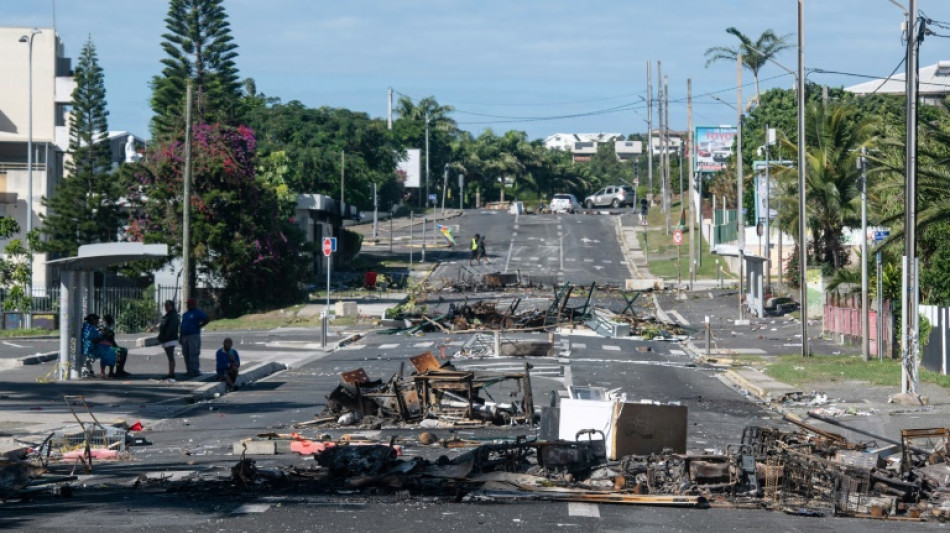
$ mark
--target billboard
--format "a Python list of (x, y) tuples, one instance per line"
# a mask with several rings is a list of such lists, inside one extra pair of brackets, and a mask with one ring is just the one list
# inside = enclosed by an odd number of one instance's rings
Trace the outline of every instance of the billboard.
[(732, 148), (737, 128), (730, 126), (720, 126), (716, 127), (704, 126), (697, 126), (695, 130), (694, 143), (694, 158), (695, 164), (694, 171), (707, 173), (720, 171), (724, 169), (726, 161), (733, 155)]
[(402, 185), (407, 188), (419, 188), (421, 185), (421, 149), (409, 148), (406, 152), (407, 158), (397, 164), (397, 171), (404, 180)]

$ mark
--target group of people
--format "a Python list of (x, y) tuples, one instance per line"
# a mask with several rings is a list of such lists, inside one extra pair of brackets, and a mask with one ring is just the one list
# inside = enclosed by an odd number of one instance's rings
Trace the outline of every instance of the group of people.
[[(195, 299), (187, 299), (185, 312), (179, 315), (173, 300), (164, 301), (164, 314), (161, 319), (157, 340), (164, 350), (168, 363), (168, 371), (165, 379), (172, 382), (176, 379), (176, 368), (175, 351), (180, 345), (186, 369), (186, 378), (200, 377), (201, 329), (210, 322), (210, 317), (198, 308)], [(94, 312), (85, 317), (82, 334), (83, 352), (85, 358), (84, 367), (88, 366), (90, 373), (92, 361), (99, 361), (100, 367), (99, 376), (105, 379), (127, 377), (132, 375), (125, 370), (128, 354), (128, 350), (115, 344), (115, 323), (112, 315), (105, 315), (101, 320)], [(240, 358), (231, 338), (225, 338), (220, 349), (216, 353), (216, 372), (218, 380), (225, 382), (230, 390), (235, 389), (240, 363)]]
[(85, 372), (91, 375), (95, 373), (92, 366), (96, 360), (100, 366), (99, 377), (105, 379), (127, 377), (132, 375), (125, 370), (128, 353), (126, 348), (118, 346), (115, 340), (115, 322), (113, 317), (108, 314), (104, 315), (100, 322), (100, 317), (94, 313), (90, 313), (85, 317), (82, 330), (82, 343), (85, 360), (82, 365)]
[(488, 262), (484, 235), (480, 235), (476, 233), (471, 240), (470, 249), (471, 249), (470, 266), (472, 266), (474, 261), (481, 265), (481, 259), (485, 259)]

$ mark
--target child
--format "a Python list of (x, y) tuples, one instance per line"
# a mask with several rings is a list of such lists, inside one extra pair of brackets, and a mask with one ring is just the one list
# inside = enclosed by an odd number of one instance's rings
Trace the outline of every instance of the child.
[(240, 360), (238, 352), (232, 348), (233, 342), (231, 338), (225, 338), (223, 342), (223, 347), (216, 352), (216, 370), (219, 381), (223, 381), (227, 383), (228, 391), (234, 390), (240, 364)]

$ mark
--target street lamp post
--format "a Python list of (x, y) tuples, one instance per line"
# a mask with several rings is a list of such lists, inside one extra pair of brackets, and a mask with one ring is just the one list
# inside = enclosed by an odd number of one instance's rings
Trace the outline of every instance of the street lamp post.
[[(27, 157), (28, 191), (26, 205), (27, 209), (26, 218), (26, 236), (25, 243), (29, 248), (29, 240), (32, 229), (33, 205), (33, 121), (33, 92), (32, 59), (33, 40), (37, 34), (41, 33), (40, 29), (33, 28), (28, 36), (24, 35), (19, 38), (19, 42), (28, 43), (28, 152)], [(28, 299), (30, 303), (30, 309), (27, 309), (25, 324), (27, 328), (32, 327), (32, 317), (29, 311), (32, 307), (33, 289), (32, 265), (31, 263), (27, 291)]]
[(799, 276), (801, 307), (800, 311), (802, 332), (802, 343), (801, 354), (802, 358), (810, 356), (808, 333), (808, 311), (806, 271), (807, 267), (806, 204), (806, 158), (805, 107), (804, 64), (804, 0), (798, 0), (798, 72), (796, 78), (797, 83), (798, 125), (798, 157), (799, 213), (798, 229), (799, 237)]

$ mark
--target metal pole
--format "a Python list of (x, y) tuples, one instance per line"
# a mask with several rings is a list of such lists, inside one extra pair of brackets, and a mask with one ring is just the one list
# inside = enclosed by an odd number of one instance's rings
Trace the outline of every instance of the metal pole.
[[(425, 144), (426, 156), (425, 179), (425, 194), (424, 205), (428, 209), (429, 195), (430, 157), (429, 146), (429, 124), (430, 120), (428, 110), (425, 115)], [(423, 248), (425, 244), (423, 240)], [(423, 262), (424, 260), (424, 252), (423, 254)]]
[(447, 163), (444, 168), (443, 192), (442, 193), (442, 215), (446, 214), (445, 213), (445, 205), (447, 189), (448, 189), (447, 184), (448, 177), (449, 171), (449, 166)]
[(422, 242), (421, 263), (424, 263), (426, 260), (426, 231), (427, 221), (426, 216), (427, 215), (423, 214), (422, 227)]
[(862, 358), (865, 362), (869, 361), (869, 317), (868, 294), (867, 218), (867, 194), (866, 171), (867, 162), (866, 157), (866, 148), (862, 147), (862, 154), (859, 161), (861, 172), (860, 182), (861, 196), (861, 297), (862, 329)]
[(691, 91), (691, 79), (687, 79), (687, 100), (688, 130), (687, 134), (689, 151), (687, 158), (690, 169), (688, 175), (688, 192), (687, 194), (689, 210), (689, 248), (690, 266), (689, 270), (690, 288), (692, 289), (695, 283), (696, 275), (696, 257), (695, 253), (696, 237), (694, 229), (695, 227), (695, 221), (696, 207), (693, 201), (694, 195), (694, 191), (695, 175), (693, 171), (693, 125)]
[(806, 202), (806, 167), (805, 100), (804, 55), (804, 0), (798, 0), (798, 64), (797, 85), (798, 123), (798, 162), (799, 194), (799, 275), (801, 308), (802, 346), (801, 353), (802, 357), (810, 356), (808, 333), (808, 300), (806, 276), (807, 267)]
[(377, 189), (377, 185), (374, 181), (373, 186), (373, 204), (374, 208), (373, 217), (373, 238), (375, 242), (378, 238), (378, 204)]
[(345, 150), (341, 150), (341, 179), (340, 202), (340, 214), (341, 218), (345, 218), (346, 206), (345, 208), (344, 194), (345, 190), (344, 186), (345, 178)]
[(392, 130), (393, 123), (392, 118), (392, 111), (393, 93), (393, 89), (390, 87), (388, 90), (388, 112), (387, 129)]
[(766, 135), (765, 152), (766, 156), (765, 177), (766, 184), (765, 205), (765, 225), (764, 229), (765, 237), (766, 277), (766, 283), (771, 293), (772, 290), (772, 279), (771, 274), (772, 270), (771, 255), (771, 219), (770, 196), (771, 192), (770, 169), (770, 152), (769, 148), (772, 142), (775, 131), (766, 124)]
[(25, 325), (27, 329), (32, 328), (33, 279), (32, 247), (30, 243), (30, 237), (33, 227), (32, 221), (33, 217), (33, 95), (32, 52), (34, 36), (41, 32), (34, 28), (31, 32), (29, 39), (28, 50), (28, 144), (28, 185), (26, 223), (26, 237), (23, 243), (29, 251), (30, 263), (26, 290), (28, 297), (29, 306), (26, 310)]
[(653, 169), (652, 116), (652, 82), (651, 78), (652, 74), (652, 65), (650, 61), (647, 61), (647, 100), (648, 114), (647, 118), (648, 132), (648, 164), (649, 188), (650, 203), (652, 200), (654, 191), (653, 174)]
[(876, 256), (877, 290), (877, 345), (879, 361), (883, 361), (884, 351), (884, 325), (883, 302), (882, 260), (881, 252), (879, 251)]
[(389, 250), (391, 256), (393, 249), (394, 233), (393, 226), (394, 210), (391, 206), (390, 217), (390, 229)]
[(463, 205), (464, 199), (464, 174), (459, 174), (459, 207), (460, 211), (464, 209)]
[(737, 132), (736, 136), (737, 150), (736, 158), (737, 176), (737, 218), (739, 269), (739, 318), (743, 320), (743, 307), (742, 302), (744, 294), (744, 257), (745, 235), (743, 205), (744, 201), (743, 180), (742, 129), (742, 111), (743, 107), (742, 96), (742, 54), (737, 54)]
[(671, 234), (671, 228), (672, 194), (672, 189), (670, 171), (670, 156), (669, 105), (669, 100), (668, 77), (664, 76), (664, 150), (664, 156), (665, 160), (664, 167), (664, 178), (666, 209), (667, 234)]
[(192, 269), (191, 250), (191, 233), (192, 161), (192, 152), (191, 148), (192, 136), (192, 129), (191, 125), (193, 101), (193, 84), (189, 78), (186, 88), (185, 131), (185, 158), (183, 176), (184, 185), (183, 200), (183, 226), (182, 249), (182, 301), (187, 302), (192, 296), (192, 285), (194, 281), (191, 276)]
[(413, 252), (414, 230), (414, 222), (413, 217), (414, 213), (410, 211), (410, 230), (409, 253), (409, 261), (410, 269), (412, 268), (413, 260)]

